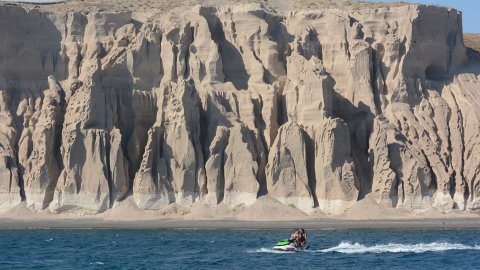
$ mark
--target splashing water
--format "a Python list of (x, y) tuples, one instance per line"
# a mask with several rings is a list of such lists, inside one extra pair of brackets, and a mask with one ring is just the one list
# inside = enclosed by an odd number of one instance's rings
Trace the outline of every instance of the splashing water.
[(296, 252), (287, 252), (283, 251), (273, 250), (270, 248), (258, 248), (260, 249), (248, 250), (247, 249), (247, 253), (267, 253), (284, 254), (293, 254)]
[(453, 250), (480, 250), (480, 246), (477, 245), (473, 246), (455, 243), (449, 243), (445, 242), (441, 243), (434, 242), (430, 243), (408, 244), (397, 244), (393, 243), (376, 245), (372, 246), (367, 246), (357, 243), (352, 244), (347, 242), (342, 242), (337, 246), (321, 250), (318, 252), (336, 252), (349, 254), (362, 253), (411, 253), (438, 252)]
[[(456, 243), (450, 243), (446, 242), (440, 243), (434, 242), (430, 243), (408, 244), (395, 244), (397, 243), (381, 244), (372, 246), (368, 246), (358, 243), (341, 242), (340, 244), (334, 247), (318, 250), (308, 250), (305, 252), (328, 253), (333, 252), (349, 254), (378, 253), (415, 253), (436, 252), (440, 252), (454, 250), (476, 250), (480, 251), (480, 246), (478, 245), (473, 246)], [(267, 248), (261, 248), (248, 252), (271, 253), (293, 253), (291, 252), (274, 251)]]

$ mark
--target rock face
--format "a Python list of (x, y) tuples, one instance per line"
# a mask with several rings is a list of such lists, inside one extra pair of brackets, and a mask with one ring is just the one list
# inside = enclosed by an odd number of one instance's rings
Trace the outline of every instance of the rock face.
[(61, 129), (65, 112), (65, 102), (64, 98), (65, 94), (53, 77), (49, 77), (48, 82), (49, 88), (45, 90), (41, 108), (30, 117), (28, 127), (23, 130), (20, 142), (21, 147), (19, 153), (20, 163), (25, 170), (23, 176), (26, 200), (28, 206), (37, 209), (44, 209), (49, 205), (53, 198), (55, 188), (61, 169), (58, 159), (61, 158), (58, 150), (60, 146), (60, 141), (55, 139), (61, 137)]
[(458, 209), (471, 211), (480, 210), (480, 95), (480, 65), (478, 53), (464, 46), (460, 12), (452, 9), (411, 4), (350, 10), (327, 9), (317, 10), (269, 9), (259, 4), (223, 5), (199, 5), (181, 11), (65, 13), (0, 4), (0, 11), (0, 160), (0, 209), (7, 209), (24, 201), (32, 210), (68, 211), (90, 214), (103, 212), (131, 195), (140, 209), (159, 210), (174, 202), (186, 208), (199, 200), (213, 207), (221, 203), (232, 208), (251, 205), (264, 195), (308, 213), (317, 209), (328, 214), (339, 214), (369, 194), (382, 206), (412, 210), (435, 208), (444, 211)]
[(313, 202), (312, 193), (309, 186), (308, 175), (306, 165), (307, 163), (305, 145), (305, 141), (302, 129), (297, 123), (287, 122), (279, 130), (277, 137), (270, 150), (267, 168), (266, 166), (267, 187), (269, 194), (285, 204), (292, 205), (300, 209), (307, 211), (311, 210), (313, 206)]
[(419, 209), (431, 207), (430, 198), (431, 194), (429, 188), (432, 183), (432, 178), (431, 171), (425, 158), (420, 151), (405, 138), (394, 125), (390, 124), (383, 116), (378, 116), (374, 121), (373, 131), (370, 138), (370, 158), (373, 168), (373, 176), (372, 191), (379, 204), (390, 207), (405, 207), (411, 209)]

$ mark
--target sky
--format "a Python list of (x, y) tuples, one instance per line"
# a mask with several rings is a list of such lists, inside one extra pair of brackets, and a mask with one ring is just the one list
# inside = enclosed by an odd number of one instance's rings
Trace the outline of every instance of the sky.
[[(403, 2), (411, 2), (418, 3), (431, 4), (452, 7), (462, 11), (463, 23), (464, 32), (469, 33), (480, 33), (480, 0), (411, 0), (407, 1), (403, 0)], [(375, 2), (398, 2), (398, 0), (375, 0)]]

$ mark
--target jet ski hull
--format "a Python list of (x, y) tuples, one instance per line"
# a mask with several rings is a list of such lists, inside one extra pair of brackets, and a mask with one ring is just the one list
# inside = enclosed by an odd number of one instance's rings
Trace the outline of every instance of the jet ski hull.
[(290, 252), (294, 252), (303, 251), (309, 248), (307, 247), (309, 246), (300, 247), (296, 247), (292, 242), (292, 244), (280, 246), (274, 246), (272, 249), (272, 250), (277, 251)]

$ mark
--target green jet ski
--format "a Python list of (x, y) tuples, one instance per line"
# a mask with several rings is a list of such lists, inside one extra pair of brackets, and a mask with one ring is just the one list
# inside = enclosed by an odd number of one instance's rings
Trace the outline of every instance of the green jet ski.
[(274, 247), (272, 247), (272, 250), (276, 251), (295, 252), (307, 250), (309, 247), (310, 246), (306, 243), (302, 246), (297, 245), (295, 241), (293, 240), (288, 239), (284, 239), (276, 243)]

